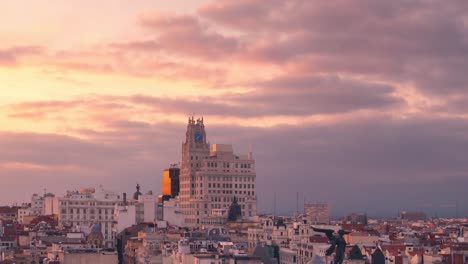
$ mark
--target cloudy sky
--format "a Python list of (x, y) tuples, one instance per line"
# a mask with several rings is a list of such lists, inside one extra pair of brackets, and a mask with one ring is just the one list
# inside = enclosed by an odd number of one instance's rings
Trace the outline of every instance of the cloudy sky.
[(178, 162), (188, 115), (204, 116), (208, 139), (212, 143), (233, 143), (236, 152), (243, 153), (252, 147), (256, 160), (260, 212), (272, 212), (276, 192), (277, 212), (290, 213), (296, 209), (296, 191), (302, 204), (304, 200), (330, 203), (334, 216), (349, 212), (366, 212), (372, 215), (393, 215), (399, 210), (422, 210), (431, 215), (455, 214), (457, 200), (460, 213), (468, 214), (468, 74), (468, 3), (464, 0), (441, 1), (423, 0), (330, 0), (225, 0), (213, 1), (191, 0), (100, 0), (65, 1), (59, 0), (5, 0), (0, 3), (0, 177), (0, 200), (2, 204), (25, 201), (34, 192), (50, 191), (60, 195), (69, 189), (100, 184), (119, 192), (131, 192), (138, 181), (144, 190), (159, 191), (162, 171), (168, 164)]

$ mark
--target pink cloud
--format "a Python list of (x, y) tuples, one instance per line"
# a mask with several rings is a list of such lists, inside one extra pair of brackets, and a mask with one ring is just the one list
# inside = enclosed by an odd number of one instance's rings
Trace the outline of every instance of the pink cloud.
[(36, 46), (14, 46), (12, 47), (4, 48), (0, 48), (0, 66), (14, 66), (18, 65), (21, 58), (27, 56), (38, 55), (42, 53), (43, 49), (42, 47)]
[(208, 25), (202, 24), (198, 18), (192, 15), (163, 15), (159, 13), (148, 13), (140, 17), (140, 23), (152, 33), (156, 36), (153, 40), (140, 42), (128, 43), (134, 48), (142, 48), (146, 50), (159, 50), (182, 55), (205, 59), (215, 59), (221, 57), (228, 57), (232, 54), (236, 53), (239, 47), (238, 39), (224, 35), (211, 29)]

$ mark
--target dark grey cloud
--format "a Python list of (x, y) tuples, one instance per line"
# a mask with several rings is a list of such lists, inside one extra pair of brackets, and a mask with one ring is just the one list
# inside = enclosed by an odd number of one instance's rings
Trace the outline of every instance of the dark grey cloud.
[(247, 85), (254, 87), (251, 92), (236, 94), (231, 93), (213, 97), (200, 97), (195, 99), (177, 98), (161, 98), (145, 96), (132, 96), (130, 101), (141, 104), (148, 104), (162, 110), (184, 113), (198, 112), (207, 115), (216, 115), (240, 117), (257, 117), (281, 115), (286, 116), (307, 116), (317, 114), (330, 114), (345, 113), (363, 109), (382, 110), (406, 105), (402, 99), (394, 96), (394, 87), (370, 82), (343, 79), (334, 76), (301, 75), (276, 78), (271, 80), (255, 82)]
[[(391, 215), (399, 209), (421, 209), (430, 213), (451, 214), (453, 210), (444, 206), (468, 198), (464, 188), (468, 183), (468, 155), (468, 123), (455, 119), (428, 119), (423, 117), (406, 119), (394, 119), (387, 116), (379, 116), (371, 119), (363, 119), (336, 124), (325, 125), (304, 124), (300, 126), (281, 126), (268, 128), (210, 125), (210, 119), (205, 119), (208, 140), (213, 143), (233, 143), (236, 153), (246, 153), (251, 145), (256, 159), (259, 205), (262, 212), (273, 212), (273, 195), (277, 195), (277, 212), (289, 213), (295, 206), (296, 191), (300, 193), (301, 200), (330, 202), (334, 215), (354, 211), (366, 211), (372, 215)], [(0, 176), (4, 179), (15, 177), (11, 184), (1, 185), (1, 199), (22, 199), (23, 193), (8, 193), (8, 187), (18, 181), (25, 184), (23, 189), (30, 194), (45, 185), (49, 190), (59, 193), (66, 189), (101, 183), (120, 192), (132, 192), (136, 182), (142, 184), (144, 190), (159, 191), (162, 170), (170, 164), (180, 160), (180, 146), (185, 136), (185, 124), (165, 123), (150, 124), (123, 120), (108, 123), (113, 129), (107, 132), (87, 130), (79, 131), (87, 140), (54, 135), (1, 133), (0, 138), (1, 152), (0, 163), (23, 162), (44, 165), (48, 169), (35, 169), (19, 168), (0, 171)], [(80, 169), (59, 169), (64, 165), (77, 165)], [(468, 213), (468, 208), (461, 206), (461, 212)]]
[[(427, 94), (440, 96), (466, 93), (468, 86), (468, 80), (463, 70), (467, 68), (468, 46), (468, 29), (466, 17), (468, 6), (464, 1), (445, 2), (420, 0), (374, 1), (369, 0), (355, 1), (308, 1), (296, 0), (271, 4), (267, 1), (218, 1), (206, 5), (199, 10), (199, 14), (214, 23), (234, 28), (250, 36), (250, 42), (241, 57), (247, 60), (281, 65), (288, 63), (302, 65), (303, 71), (315, 71), (354, 74), (404, 84), (413, 84), (419, 89)], [(263, 15), (252, 17), (252, 12)], [(254, 10), (251, 12), (242, 12), (245, 10)]]
[(460, 96), (456, 96), (448, 98), (441, 103), (437, 105), (430, 107), (428, 107), (427, 111), (431, 111), (435, 113), (445, 114), (452, 115), (466, 115), (468, 112), (468, 96), (464, 96), (462, 95)]
[[(468, 123), (455, 119), (451, 120), (418, 118), (412, 118), (405, 120), (396, 120), (389, 117), (382, 117), (330, 125), (283, 126), (270, 129), (239, 128), (234, 130), (227, 127), (211, 129), (208, 136), (217, 138), (211, 142), (234, 142), (246, 152), (248, 143), (252, 143), (257, 163), (260, 191), (260, 203), (263, 209), (272, 211), (273, 193), (277, 193), (279, 209), (295, 208), (295, 191), (300, 192), (301, 197), (305, 197), (310, 201), (326, 201), (331, 203), (335, 214), (339, 214), (356, 210), (366, 210), (372, 214), (380, 213), (390, 214), (399, 209), (422, 209), (421, 205), (424, 201), (436, 204), (447, 203), (468, 198), (460, 185), (468, 183), (466, 149), (468, 142), (466, 134)], [(423, 209), (432, 212), (430, 208)], [(468, 213), (467, 207), (463, 212)]]
[(216, 96), (182, 97), (159, 97), (142, 95), (126, 96), (108, 96), (104, 95), (67, 101), (50, 101), (28, 102), (17, 104), (11, 107), (10, 117), (17, 118), (48, 118), (63, 113), (63, 108), (83, 111), (93, 114), (99, 110), (114, 111), (125, 111), (144, 106), (151, 108), (155, 112), (165, 111), (171, 113), (187, 114), (195, 112), (213, 116), (246, 117), (258, 117), (281, 116), (303, 117), (320, 114), (339, 114), (362, 110), (371, 110), (378, 111), (387, 110), (397, 107), (404, 107), (406, 104), (404, 100), (394, 95), (395, 90), (392, 86), (365, 81), (346, 79), (335, 76), (299, 75), (280, 77), (268, 80), (243, 84), (247, 87), (251, 87), (251, 91), (240, 93), (226, 93)]
[(21, 202), (34, 192), (42, 192), (44, 188), (62, 196), (65, 191), (90, 186), (101, 184), (110, 189), (120, 192), (132, 192), (137, 182), (143, 186), (144, 191), (152, 190), (157, 193), (160, 189), (161, 169), (167, 167), (171, 163), (177, 162), (179, 158), (177, 154), (180, 147), (174, 147), (178, 141), (171, 142), (166, 139), (173, 134), (174, 127), (183, 127), (168, 123), (152, 124), (123, 121), (109, 121), (109, 127), (113, 127), (113, 132), (106, 132), (83, 129), (74, 132), (86, 137), (81, 138), (52, 134), (21, 133), (5, 132), (0, 132), (0, 177), (5, 181), (0, 187), (0, 199), (1, 203)]

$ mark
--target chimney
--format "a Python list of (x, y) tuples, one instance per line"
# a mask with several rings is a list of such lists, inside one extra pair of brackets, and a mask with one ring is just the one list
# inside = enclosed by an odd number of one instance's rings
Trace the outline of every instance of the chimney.
[(248, 159), (251, 160), (253, 159), (252, 145), (250, 144), (249, 146)]
[(127, 194), (125, 193), (123, 193), (123, 205), (126, 206), (127, 204), (127, 196), (126, 198)]

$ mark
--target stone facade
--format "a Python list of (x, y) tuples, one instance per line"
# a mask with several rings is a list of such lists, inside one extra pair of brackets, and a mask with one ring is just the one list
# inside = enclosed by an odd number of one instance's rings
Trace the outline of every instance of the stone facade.
[(330, 221), (330, 208), (328, 204), (324, 203), (306, 203), (305, 202), (304, 207), (305, 214), (311, 223), (318, 224), (328, 224)]
[(231, 145), (225, 145), (215, 144), (210, 147), (207, 141), (203, 119), (195, 120), (191, 117), (187, 126), (186, 139), (182, 146), (182, 162), (180, 176), (180, 191), (179, 195), (181, 211), (184, 218), (184, 226), (207, 226), (224, 223), (227, 218), (227, 211), (235, 196), (242, 210), (242, 219), (252, 218), (257, 215), (255, 184), (255, 164), (251, 154), (242, 156), (235, 155)]
[(86, 188), (79, 191), (69, 192), (63, 197), (58, 197), (59, 217), (59, 226), (70, 226), (73, 228), (86, 231), (88, 229), (94, 224), (101, 224), (104, 237), (104, 247), (113, 247), (115, 244), (115, 235), (112, 231), (114, 218), (114, 208), (122, 203), (119, 196), (113, 192), (105, 191), (100, 185), (97, 189), (93, 188)]

